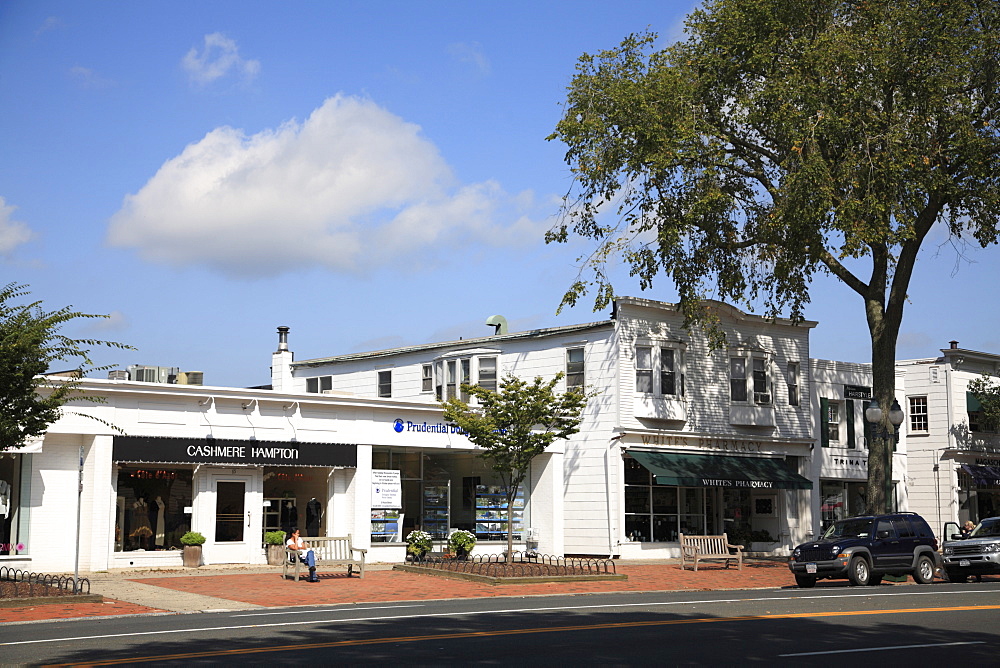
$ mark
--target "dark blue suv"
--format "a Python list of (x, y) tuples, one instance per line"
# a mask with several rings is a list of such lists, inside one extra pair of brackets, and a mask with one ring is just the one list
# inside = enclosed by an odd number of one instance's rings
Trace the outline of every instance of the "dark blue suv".
[(885, 575), (912, 575), (916, 582), (923, 584), (932, 582), (936, 571), (942, 564), (937, 541), (926, 521), (915, 513), (896, 513), (883, 515), (861, 516), (838, 520), (826, 529), (819, 540), (804, 543), (794, 548), (788, 565), (799, 587), (813, 587), (818, 579), (847, 579), (854, 585), (878, 585)]

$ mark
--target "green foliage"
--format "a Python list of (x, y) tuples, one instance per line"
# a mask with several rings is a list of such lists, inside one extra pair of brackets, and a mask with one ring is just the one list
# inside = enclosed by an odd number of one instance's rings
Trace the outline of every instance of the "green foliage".
[(180, 537), (180, 542), (184, 545), (201, 545), (205, 543), (206, 539), (204, 535), (198, 532), (189, 531)]
[(1000, 424), (1000, 386), (992, 376), (984, 375), (971, 381), (968, 386), (968, 391), (972, 393), (980, 403), (984, 420), (983, 429), (994, 432)]
[[(121, 349), (132, 349), (122, 344), (91, 339), (72, 339), (61, 334), (60, 330), (66, 323), (83, 318), (103, 318), (107, 316), (85, 314), (65, 308), (50, 312), (43, 311), (40, 300), (22, 305), (14, 302), (29, 294), (23, 285), (11, 283), (0, 290), (0, 447), (22, 447), (29, 439), (43, 435), (50, 424), (60, 418), (62, 406), (72, 400), (102, 402), (102, 398), (77, 396), (80, 379), (90, 372), (105, 370), (109, 367), (91, 367), (89, 349), (95, 346), (108, 346)], [(56, 362), (72, 364), (71, 375), (45, 376)]]
[[(564, 375), (560, 372), (550, 382), (537, 377), (530, 383), (508, 374), (502, 379), (496, 392), (474, 385), (462, 384), (462, 392), (474, 397), (478, 405), (472, 406), (455, 397), (442, 402), (445, 420), (450, 424), (458, 426), (474, 444), (482, 449), (480, 455), (499, 476), (507, 497), (508, 527), (516, 491), (526, 477), (532, 460), (556, 440), (565, 439), (578, 432), (582, 411), (591, 395), (576, 391), (557, 394), (554, 389)], [(508, 530), (508, 560), (512, 552), (512, 534)]]
[(432, 546), (432, 539), (429, 533), (419, 530), (413, 530), (406, 536), (407, 552), (411, 554), (421, 555), (429, 551)]
[[(572, 234), (596, 243), (596, 250), (581, 259), (581, 276), (568, 290), (561, 305), (571, 305), (594, 289), (596, 311), (615, 297), (606, 267), (623, 260), (644, 291), (665, 274), (677, 289), (686, 327), (700, 322), (716, 347), (723, 339), (703, 299), (708, 297), (801, 320), (814, 276), (831, 273), (862, 298), (871, 341), (874, 398), (888, 406), (894, 397), (896, 343), (912, 274), (922, 243), (935, 225), (959, 244), (997, 244), (1000, 213), (1000, 85), (1000, 3), (980, 0), (811, 0), (708, 0), (688, 17), (685, 40), (658, 50), (654, 33), (631, 35), (616, 48), (581, 57), (569, 89), (565, 113), (550, 138), (563, 141), (574, 182), (564, 203), (562, 220), (545, 236), (548, 242), (568, 242)], [(869, 503), (879, 508), (891, 465), (881, 438), (874, 440), (869, 459)]]
[(459, 529), (449, 534), (448, 541), (449, 551), (454, 554), (460, 551), (471, 552), (477, 541), (475, 534), (466, 530)]
[(280, 530), (265, 532), (264, 539), (265, 544), (270, 545), (283, 545), (285, 542), (285, 532)]
[[(604, 269), (608, 260), (624, 258), (644, 290), (663, 271), (677, 287), (686, 316), (696, 322), (704, 313), (698, 302), (707, 295), (749, 307), (762, 301), (770, 314), (800, 318), (815, 274), (831, 271), (880, 313), (888, 306), (899, 319), (916, 253), (933, 224), (940, 222), (952, 235), (984, 245), (996, 243), (1000, 196), (997, 76), (1000, 72), (1000, 4), (973, 0), (914, 0), (910, 2), (827, 0), (711, 0), (687, 19), (688, 39), (657, 51), (655, 33), (632, 35), (614, 49), (581, 57), (569, 90), (565, 113), (551, 137), (567, 144), (566, 160), (575, 179), (561, 222), (547, 236), (548, 241), (568, 241), (571, 232), (598, 242), (598, 250), (582, 261), (594, 278), (573, 284), (562, 302), (570, 305), (596, 285), (596, 309), (605, 307), (614, 294)], [(866, 258), (872, 273), (866, 280), (855, 275), (857, 258)]]

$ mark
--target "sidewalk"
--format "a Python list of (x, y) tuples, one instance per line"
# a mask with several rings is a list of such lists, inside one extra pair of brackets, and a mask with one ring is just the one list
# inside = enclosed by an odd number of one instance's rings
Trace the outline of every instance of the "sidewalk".
[[(679, 568), (678, 561), (615, 561), (617, 572), (628, 576), (628, 581), (617, 581), (490, 585), (396, 571), (388, 564), (367, 565), (365, 578), (346, 577), (346, 569), (321, 573), (319, 584), (282, 579), (280, 566), (207, 566), (196, 569), (126, 570), (104, 573), (81, 573), (91, 582), (91, 592), (105, 596), (105, 603), (50, 604), (0, 609), (0, 624), (6, 623), (117, 615), (188, 613), (296, 605), (328, 605), (483, 597), (515, 597), (567, 594), (700, 590), (704, 591), (794, 587), (794, 581), (783, 561), (750, 560), (741, 571), (714, 563), (700, 565), (697, 573)], [(816, 587), (845, 587), (847, 581), (820, 581)]]

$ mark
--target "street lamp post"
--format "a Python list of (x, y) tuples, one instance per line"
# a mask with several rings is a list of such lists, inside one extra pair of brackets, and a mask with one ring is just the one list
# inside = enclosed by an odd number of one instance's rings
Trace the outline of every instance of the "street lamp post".
[(898, 434), (898, 429), (904, 419), (904, 413), (895, 398), (888, 414), (888, 420), (894, 426), (891, 433), (883, 423), (883, 411), (877, 400), (873, 399), (865, 411), (865, 419), (877, 429), (876, 436), (882, 439), (884, 450), (884, 484), (885, 512), (892, 513), (892, 470), (893, 446)]

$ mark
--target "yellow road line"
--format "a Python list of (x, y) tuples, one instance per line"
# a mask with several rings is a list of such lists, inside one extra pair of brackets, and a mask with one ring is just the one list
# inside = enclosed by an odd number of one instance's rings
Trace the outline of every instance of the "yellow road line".
[(480, 631), (456, 633), (333, 641), (318, 643), (182, 653), (143, 657), (135, 657), (82, 663), (48, 664), (47, 668), (54, 668), (58, 666), (102, 666), (146, 662), (242, 655), (270, 652), (298, 651), (313, 649), (427, 641), (526, 634), (583, 631), (603, 629), (649, 627), (688, 624), (786, 619), (939, 612), (1000, 610), (1000, 605), (903, 609), (791, 613), (768, 615), (627, 622), (521, 629)]

